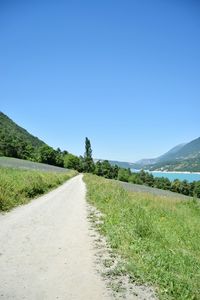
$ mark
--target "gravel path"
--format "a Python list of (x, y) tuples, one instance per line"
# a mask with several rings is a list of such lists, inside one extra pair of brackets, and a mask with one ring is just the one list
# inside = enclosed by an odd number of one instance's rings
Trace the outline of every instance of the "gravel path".
[(0, 295), (0, 299), (11, 299), (20, 300), (24, 299), (53, 300), (58, 299), (75, 300), (100, 300), (109, 299), (108, 292), (100, 276), (95, 270), (95, 251), (92, 245), (93, 241), (89, 231), (89, 226), (87, 218), (87, 208), (85, 198), (85, 186), (82, 180), (82, 175), (75, 177), (57, 189), (24, 206), (16, 208), (15, 210), (0, 216)]

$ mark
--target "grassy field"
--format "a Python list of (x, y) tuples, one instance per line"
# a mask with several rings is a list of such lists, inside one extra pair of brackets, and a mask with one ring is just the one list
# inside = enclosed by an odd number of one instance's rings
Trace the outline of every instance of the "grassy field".
[(0, 211), (6, 211), (18, 205), (24, 204), (29, 202), (33, 198), (48, 191), (53, 188), (59, 185), (70, 178), (76, 175), (78, 173), (75, 171), (68, 171), (64, 173), (46, 172), (31, 170), (26, 170), (6, 168), (0, 168)]
[(148, 283), (158, 289), (158, 295), (160, 299), (171, 299), (178, 300), (191, 299), (195, 300), (200, 299), (200, 202), (193, 200), (188, 201), (174, 198), (170, 198), (148, 194), (128, 192), (115, 182), (91, 175), (85, 175), (84, 179), (87, 185), (88, 190), (87, 195), (88, 201), (103, 213), (102, 222), (99, 223), (99, 228), (102, 234), (106, 236), (111, 247), (125, 259), (126, 263), (124, 267), (126, 272), (130, 274), (130, 278), (139, 282)]
[(58, 173), (59, 172), (66, 172), (67, 170), (67, 169), (51, 165), (40, 163), (15, 158), (7, 157), (0, 157), (0, 167), (5, 167), (21, 169), (37, 170), (41, 171), (54, 172)]

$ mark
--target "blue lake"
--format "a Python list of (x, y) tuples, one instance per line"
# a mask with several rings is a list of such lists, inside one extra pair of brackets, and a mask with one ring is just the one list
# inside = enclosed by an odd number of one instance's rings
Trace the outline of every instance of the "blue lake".
[(176, 179), (183, 180), (187, 180), (189, 182), (196, 181), (200, 181), (200, 174), (194, 173), (178, 173), (162, 172), (158, 172), (154, 171), (156, 172), (152, 172), (153, 176), (158, 177), (165, 177), (169, 179), (171, 181), (175, 180)]
[[(196, 181), (200, 181), (200, 174), (198, 173), (183, 173), (167, 172), (160, 172), (152, 171), (153, 176), (158, 177), (165, 177), (172, 181), (176, 179), (183, 180), (187, 180), (189, 182)], [(135, 169), (131, 170), (134, 172), (138, 172), (140, 170), (133, 170)]]

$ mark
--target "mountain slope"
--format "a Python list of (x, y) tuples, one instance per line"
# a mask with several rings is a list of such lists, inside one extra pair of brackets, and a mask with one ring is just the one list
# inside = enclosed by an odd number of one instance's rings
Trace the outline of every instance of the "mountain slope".
[(7, 116), (0, 111), (0, 156), (4, 156), (28, 160), (55, 166), (62, 167), (64, 166), (64, 159), (68, 152), (67, 150), (61, 151), (59, 147), (56, 150), (39, 139), (31, 134), (23, 128), (18, 125)]
[(151, 170), (157, 170), (178, 171), (188, 171), (193, 172), (191, 171), (199, 172), (200, 170), (200, 138), (198, 138), (186, 144), (177, 146), (162, 156), (157, 159), (157, 161), (153, 164), (146, 165), (145, 167)]
[(176, 159), (192, 159), (197, 157), (200, 156), (200, 137), (190, 142), (185, 145), (173, 156), (175, 160)]
[(146, 168), (152, 171), (158, 170), (161, 171), (174, 171), (185, 172), (183, 171), (192, 172), (200, 172), (200, 156), (192, 159), (182, 159), (162, 162), (152, 165), (146, 166)]
[(157, 158), (158, 161), (167, 161), (173, 159), (186, 144), (184, 143), (185, 144), (180, 144), (174, 147), (164, 154)]
[(39, 148), (45, 145), (45, 143), (36, 137), (35, 137), (26, 131), (26, 130), (19, 126), (14, 122), (7, 116), (1, 112), (0, 113), (0, 155), (3, 156), (8, 156), (20, 158), (26, 158), (26, 152), (33, 152), (37, 150)]
[(136, 164), (143, 165), (141, 166), (151, 165), (164, 161), (170, 161), (176, 154), (176, 153), (180, 151), (180, 149), (181, 149), (187, 144), (180, 144), (174, 147), (164, 154), (156, 158), (148, 159), (142, 159), (136, 162)]

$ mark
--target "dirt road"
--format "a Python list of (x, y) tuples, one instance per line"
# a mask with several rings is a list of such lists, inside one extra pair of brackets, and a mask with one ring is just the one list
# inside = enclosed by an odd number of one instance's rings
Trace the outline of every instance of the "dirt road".
[(82, 176), (80, 174), (57, 189), (33, 201), (29, 204), (18, 208), (4, 215), (0, 215), (0, 299), (11, 299), (20, 300), (24, 299), (53, 300), (57, 299), (68, 300), (98, 300), (109, 299), (104, 283), (101, 279), (100, 275), (95, 271), (95, 251), (93, 248), (87, 218), (87, 214), (85, 198), (85, 186), (82, 180)]

